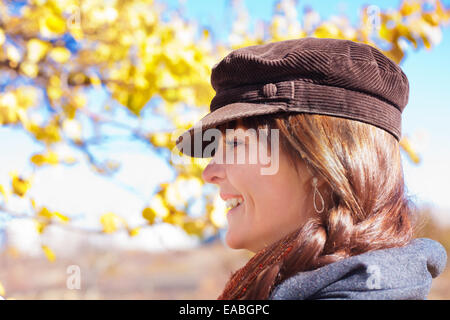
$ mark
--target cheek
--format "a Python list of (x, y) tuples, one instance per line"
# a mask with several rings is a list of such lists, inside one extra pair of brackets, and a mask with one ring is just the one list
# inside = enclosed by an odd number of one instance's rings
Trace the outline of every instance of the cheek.
[(253, 180), (250, 196), (252, 197), (254, 208), (253, 206), (254, 211), (252, 213), (257, 223), (260, 223), (265, 226), (273, 224), (277, 220), (280, 209), (282, 209), (285, 198), (283, 197), (283, 193), (278, 190), (279, 186), (273, 176), (259, 176), (259, 178)]
[(255, 165), (243, 164), (234, 164), (227, 167), (227, 177), (230, 183), (236, 188), (238, 192), (244, 193), (249, 192), (254, 192), (261, 183), (261, 176), (258, 169)]
[(302, 202), (302, 192), (298, 186), (298, 181), (294, 181), (292, 176), (281, 175), (267, 176), (262, 176), (264, 177), (255, 188), (255, 198), (258, 220), (262, 221), (264, 225), (275, 226), (279, 226), (294, 223), (301, 210)]

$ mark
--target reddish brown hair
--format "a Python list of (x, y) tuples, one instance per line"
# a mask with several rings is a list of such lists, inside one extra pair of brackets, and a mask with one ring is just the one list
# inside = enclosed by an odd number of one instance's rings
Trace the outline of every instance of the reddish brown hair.
[[(260, 128), (279, 129), (280, 144), (282, 152), (287, 155), (294, 165), (303, 161), (314, 175), (322, 178), (325, 182), (319, 189), (325, 201), (325, 209), (321, 214), (314, 213), (313, 217), (293, 232), (258, 252), (243, 267), (231, 274), (226, 286), (218, 299), (267, 299), (275, 286), (285, 279), (301, 271), (312, 270), (348, 257), (374, 250), (407, 245), (413, 238), (415, 221), (413, 212), (416, 208), (406, 194), (399, 145), (398, 141), (388, 132), (369, 124), (342, 118), (316, 114), (284, 113), (277, 115), (266, 115), (239, 119), (245, 128)], [(235, 128), (238, 122), (232, 121), (218, 127), (224, 133), (226, 128)], [(313, 210), (313, 202), (308, 210)]]

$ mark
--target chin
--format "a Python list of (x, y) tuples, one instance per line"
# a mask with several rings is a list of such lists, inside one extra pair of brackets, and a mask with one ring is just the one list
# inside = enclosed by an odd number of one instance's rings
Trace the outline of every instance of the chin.
[(232, 249), (246, 249), (246, 247), (244, 243), (242, 238), (237, 237), (232, 233), (228, 230), (226, 234), (225, 241), (228, 247)]

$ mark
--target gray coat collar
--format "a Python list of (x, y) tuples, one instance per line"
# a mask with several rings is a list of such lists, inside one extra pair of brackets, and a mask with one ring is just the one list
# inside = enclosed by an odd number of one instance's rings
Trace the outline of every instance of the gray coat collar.
[(334, 299), (393, 299), (397, 300), (414, 299), (426, 299), (431, 287), (432, 279), (438, 276), (446, 266), (447, 256), (446, 251), (440, 243), (434, 240), (426, 238), (415, 239), (409, 244), (403, 247), (385, 249), (368, 252), (341, 260), (311, 271), (299, 273), (285, 280), (274, 289), (269, 299), (274, 300)]

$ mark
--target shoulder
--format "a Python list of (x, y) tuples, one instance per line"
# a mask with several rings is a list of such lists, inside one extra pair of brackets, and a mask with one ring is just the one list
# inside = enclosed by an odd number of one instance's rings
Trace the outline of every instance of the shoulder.
[(419, 238), (412, 241), (407, 246), (372, 251), (350, 257), (314, 270), (305, 272), (300, 272), (285, 280), (275, 287), (269, 298), (275, 300), (332, 299), (425, 299), (431, 287), (431, 280), (439, 275), (446, 266), (447, 256), (445, 249), (439, 242), (425, 238)]

